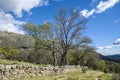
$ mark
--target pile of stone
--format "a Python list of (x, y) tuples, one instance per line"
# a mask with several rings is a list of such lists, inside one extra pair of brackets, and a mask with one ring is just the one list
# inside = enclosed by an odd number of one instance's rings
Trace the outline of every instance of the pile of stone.
[(0, 64), (0, 80), (8, 80), (12, 78), (12, 79), (15, 78), (21, 78), (32, 77), (44, 75), (56, 75), (72, 71), (78, 71), (78, 68), (81, 72), (81, 67), (79, 66), (80, 67), (70, 66), (60, 67), (62, 68), (58, 67), (55, 67), (51, 66), (43, 67), (35, 65), (21, 65), (17, 64), (11, 65), (6, 65)]

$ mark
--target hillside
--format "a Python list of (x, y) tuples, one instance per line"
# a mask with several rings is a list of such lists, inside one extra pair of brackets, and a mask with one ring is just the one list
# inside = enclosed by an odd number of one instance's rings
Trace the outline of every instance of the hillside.
[(32, 37), (28, 37), (28, 36), (14, 33), (8, 32), (1, 32), (0, 30), (0, 46), (12, 46), (18, 48), (23, 48), (21, 47), (26, 48), (30, 48), (34, 47), (34, 39)]

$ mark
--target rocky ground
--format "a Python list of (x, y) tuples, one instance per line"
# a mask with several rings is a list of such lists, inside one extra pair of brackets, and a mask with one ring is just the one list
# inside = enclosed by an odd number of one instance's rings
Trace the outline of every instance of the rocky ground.
[(15, 79), (15, 80), (23, 78), (26, 78), (39, 76), (50, 75), (48, 76), (53, 75), (57, 75), (66, 73), (71, 72), (76, 72), (77, 71), (82, 72), (82, 67), (80, 66), (72, 66), (58, 67), (54, 67), (50, 65), (48, 66), (33, 65), (28, 64), (30, 65), (20, 64), (18, 64), (14, 63), (16, 64), (3, 65), (5, 64), (0, 64), (0, 80), (11, 80)]

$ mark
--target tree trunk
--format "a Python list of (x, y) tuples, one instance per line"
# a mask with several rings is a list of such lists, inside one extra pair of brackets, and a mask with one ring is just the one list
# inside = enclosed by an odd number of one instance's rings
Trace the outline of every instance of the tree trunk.
[(63, 55), (61, 55), (61, 66), (64, 66), (64, 60), (65, 62), (64, 58), (65, 59)]
[(64, 66), (65, 64), (65, 60), (66, 62), (65, 58), (66, 60), (67, 50), (66, 50), (62, 52), (64, 53), (61, 55), (61, 66)]
[(68, 56), (66, 54), (65, 59), (65, 64), (68, 65), (69, 65), (68, 60)]
[(78, 50), (78, 46), (76, 46), (76, 56), (77, 60), (76, 61), (76, 65), (80, 64), (79, 63), (79, 59)]
[(57, 64), (57, 61), (56, 56), (54, 51), (52, 51), (53, 55), (53, 62), (54, 68)]

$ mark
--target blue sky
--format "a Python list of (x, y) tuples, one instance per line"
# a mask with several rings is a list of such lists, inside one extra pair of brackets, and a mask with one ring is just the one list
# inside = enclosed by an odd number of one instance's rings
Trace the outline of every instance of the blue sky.
[(85, 35), (89, 36), (93, 41), (95, 47), (97, 47), (97, 51), (105, 55), (120, 54), (120, 0), (8, 0), (0, 0), (0, 31), (4, 31), (13, 32), (17, 33), (24, 34), (24, 33), (20, 28), (23, 23), (30, 22), (37, 24), (40, 24), (49, 21), (53, 23), (53, 17), (57, 12), (59, 7), (64, 7), (68, 10), (72, 8), (78, 9), (82, 15), (88, 19), (87, 27), (89, 28), (86, 31)]

